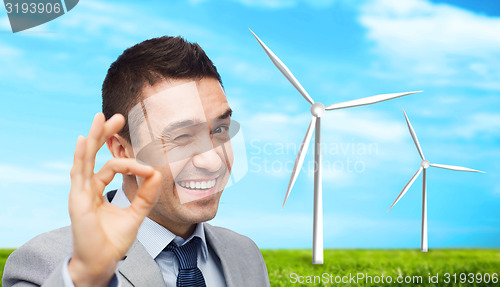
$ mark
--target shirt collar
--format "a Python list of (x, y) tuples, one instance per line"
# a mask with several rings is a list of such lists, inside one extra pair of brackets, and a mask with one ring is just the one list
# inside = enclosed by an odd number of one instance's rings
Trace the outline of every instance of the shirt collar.
[[(137, 239), (145, 248), (152, 258), (156, 258), (171, 241), (174, 241), (177, 245), (182, 245), (188, 242), (195, 237), (199, 237), (201, 240), (201, 247), (203, 259), (207, 261), (208, 253), (208, 249), (206, 241), (203, 222), (197, 224), (193, 234), (186, 240), (174, 234), (164, 227), (147, 217), (146, 217), (138, 230)], [(124, 192), (122, 187), (120, 187), (111, 201), (111, 203), (121, 208), (127, 208), (131, 204)]]

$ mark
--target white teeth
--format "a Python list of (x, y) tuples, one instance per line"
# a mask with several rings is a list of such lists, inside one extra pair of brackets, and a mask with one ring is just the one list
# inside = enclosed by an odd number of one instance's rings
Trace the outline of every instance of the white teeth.
[(211, 179), (213, 180), (205, 181), (182, 181), (178, 182), (178, 184), (185, 188), (194, 189), (208, 189), (214, 187), (216, 183), (216, 179)]

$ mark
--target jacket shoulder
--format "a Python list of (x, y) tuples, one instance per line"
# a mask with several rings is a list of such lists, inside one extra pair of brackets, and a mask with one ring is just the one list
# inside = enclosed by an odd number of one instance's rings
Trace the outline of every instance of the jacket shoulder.
[(232, 247), (237, 248), (241, 250), (245, 250), (250, 249), (255, 251), (255, 249), (259, 250), (257, 246), (252, 239), (244, 235), (238, 233), (234, 231), (223, 227), (215, 226), (205, 223), (205, 228), (212, 234), (216, 235), (217, 239), (224, 245), (228, 248)]
[(206, 233), (210, 240), (209, 244), (214, 248), (222, 263), (227, 283), (230, 282), (236, 286), (270, 286), (266, 265), (261, 252), (257, 245), (248, 237), (233, 231), (226, 228), (214, 226), (206, 223)]
[(59, 229), (54, 230), (38, 235), (16, 250), (10, 255), (5, 265), (3, 277), (3, 287), (11, 286), (19, 282), (29, 282), (37, 285), (41, 285), (58, 265), (69, 256), (72, 251), (72, 240), (71, 227), (67, 226)]

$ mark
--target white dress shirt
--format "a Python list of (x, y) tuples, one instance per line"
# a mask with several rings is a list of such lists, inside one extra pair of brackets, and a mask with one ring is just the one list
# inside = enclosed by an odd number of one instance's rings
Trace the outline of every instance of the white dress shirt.
[[(175, 287), (179, 268), (179, 263), (177, 258), (173, 252), (162, 250), (172, 241), (180, 246), (188, 242), (196, 236), (201, 239), (200, 247), (197, 253), (197, 265), (203, 275), (207, 287), (226, 287), (225, 280), (220, 260), (212, 248), (208, 245), (206, 241), (203, 223), (197, 224), (194, 233), (186, 240), (174, 234), (146, 216), (138, 231), (137, 240), (144, 246), (147, 251), (159, 266), (167, 287)], [(122, 188), (119, 188), (112, 200), (111, 203), (119, 207), (124, 208), (128, 207), (131, 203), (126, 196)], [(66, 263), (63, 272), (65, 286), (74, 286), (71, 281)], [(115, 274), (109, 285), (110, 287), (120, 285)]]

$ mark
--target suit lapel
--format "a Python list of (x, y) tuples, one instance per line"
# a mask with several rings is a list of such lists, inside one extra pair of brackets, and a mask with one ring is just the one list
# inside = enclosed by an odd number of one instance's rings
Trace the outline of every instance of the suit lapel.
[(227, 287), (238, 287), (237, 282), (242, 282), (239, 276), (241, 271), (238, 271), (239, 258), (234, 254), (230, 254), (225, 243), (216, 233), (211, 225), (204, 223), (205, 233), (207, 238), (207, 242), (213, 249), (219, 258), (221, 263)]
[(136, 240), (130, 249), (125, 259), (119, 263), (118, 268), (119, 272), (130, 282), (132, 286), (139, 287), (146, 286), (148, 287), (165, 286), (163, 277), (159, 267), (140, 242)]

